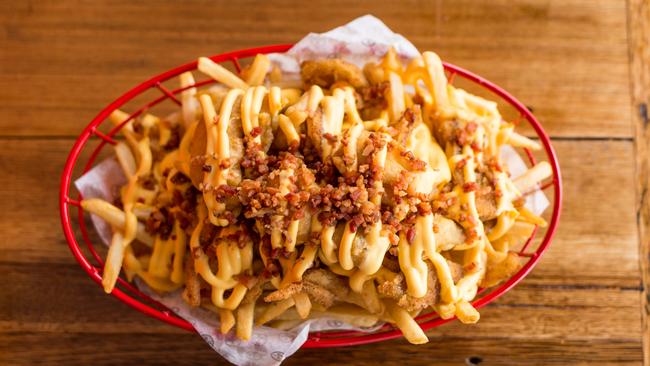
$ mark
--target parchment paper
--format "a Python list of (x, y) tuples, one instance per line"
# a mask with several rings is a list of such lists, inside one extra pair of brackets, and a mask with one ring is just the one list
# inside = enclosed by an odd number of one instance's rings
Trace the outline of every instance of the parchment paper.
[[(237, 365), (278, 365), (287, 357), (296, 352), (306, 340), (309, 332), (319, 330), (348, 330), (353, 329), (370, 332), (378, 328), (381, 324), (368, 328), (353, 327), (336, 319), (326, 318), (306, 321), (290, 331), (283, 331), (263, 326), (254, 328), (252, 339), (248, 341), (240, 341), (233, 334), (223, 335), (219, 332), (219, 322), (218, 315), (208, 310), (197, 308), (192, 308), (181, 299), (181, 291), (158, 295), (141, 281), (136, 280), (136, 284), (141, 290), (168, 307), (178, 315), (191, 323), (207, 344), (227, 360)], [(400, 57), (406, 60), (418, 56), (419, 52), (410, 42), (400, 35), (394, 33), (375, 17), (367, 15), (323, 34), (310, 33), (285, 54), (268, 55), (286, 74), (298, 75), (301, 61), (318, 58), (341, 58), (361, 66), (367, 62), (379, 60), (391, 45), (395, 48)], [(74, 183), (85, 198), (100, 198), (113, 202), (119, 187), (125, 184), (126, 180), (115, 158), (110, 158), (98, 164)], [(526, 166), (514, 149), (505, 146), (501, 152), (514, 178), (526, 171)], [(548, 201), (542, 192), (538, 192), (527, 197), (526, 207), (539, 214), (548, 206)], [(98, 217), (92, 216), (93, 223), (104, 243), (108, 245), (111, 237), (110, 226)]]

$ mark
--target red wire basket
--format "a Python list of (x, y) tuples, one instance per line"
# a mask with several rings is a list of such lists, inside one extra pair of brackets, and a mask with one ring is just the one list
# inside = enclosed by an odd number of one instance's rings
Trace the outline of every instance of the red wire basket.
[[(194, 61), (163, 73), (135, 87), (117, 99), (101, 111), (86, 127), (76, 141), (67, 159), (61, 179), (59, 198), (60, 212), (63, 229), (71, 251), (81, 266), (96, 283), (101, 287), (103, 260), (92, 243), (80, 204), (81, 194), (77, 193), (77, 198), (72, 198), (70, 190), (73, 179), (73, 171), (82, 167), (82, 174), (90, 170), (105, 145), (116, 144), (114, 137), (127, 122), (167, 100), (180, 105), (177, 95), (185, 89), (204, 86), (216, 82), (212, 80), (205, 80), (184, 88), (172, 89), (165, 87), (164, 83), (184, 72), (195, 70), (198, 63)], [(545, 155), (553, 170), (553, 178), (538, 189), (553, 188), (552, 211), (544, 236), (534, 250), (529, 249), (537, 233), (537, 227), (518, 254), (528, 260), (518, 272), (498, 287), (481, 291), (473, 303), (474, 307), (480, 308), (493, 301), (513, 287), (529, 273), (548, 247), (556, 231), (561, 210), (562, 190), (560, 167), (548, 136), (529, 109), (503, 89), (481, 77), (454, 65), (443, 63), (450, 84), (457, 78), (462, 78), (490, 92), (492, 97), (497, 97), (515, 109), (519, 116), (518, 121), (526, 121), (534, 130), (544, 148)], [(388, 324), (373, 333), (350, 331), (312, 332), (303, 348), (317, 348), (358, 345), (393, 339), (401, 336), (401, 331)], [(148, 315), (183, 329), (195, 331), (190, 323), (177, 316), (169, 309), (143, 293), (120, 277), (112, 295), (134, 308)], [(141, 105), (120, 125), (113, 127), (107, 133), (98, 130), (113, 111), (152, 89), (158, 89), (160, 93), (150, 101)], [(242, 70), (239, 61), (259, 54), (286, 52), (292, 45), (275, 45), (231, 52), (209, 57), (217, 63), (231, 62), (237, 71)], [(431, 313), (416, 318), (422, 329), (427, 330), (453, 320), (444, 320)], [(84, 150), (92, 151), (84, 166), (80, 158)], [(534, 165), (536, 161), (531, 151), (525, 150), (529, 162)], [(75, 205), (78, 227), (73, 226), (73, 212)], [(93, 151), (88, 142), (96, 140), (98, 144)], [(77, 233), (81, 234), (81, 244), (77, 237)]]

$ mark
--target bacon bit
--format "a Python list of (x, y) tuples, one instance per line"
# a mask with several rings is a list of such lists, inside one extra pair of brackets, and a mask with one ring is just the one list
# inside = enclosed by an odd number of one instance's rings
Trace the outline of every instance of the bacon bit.
[(394, 246), (398, 245), (399, 241), (399, 236), (393, 233), (388, 232), (390, 233), (387, 234), (390, 244)]
[(403, 119), (407, 121), (412, 124), (414, 121), (415, 123), (415, 117), (416, 115), (413, 109), (411, 108), (407, 108), (403, 113), (401, 117), (401, 119)]
[(183, 174), (179, 172), (178, 172), (170, 179), (173, 184), (180, 185), (191, 182), (190, 181), (190, 179)]
[(145, 224), (145, 228), (148, 233), (159, 235), (162, 239), (167, 240), (170, 236), (172, 231), (174, 219), (173, 215), (167, 207), (164, 206), (154, 210), (150, 215)]
[(361, 155), (365, 157), (370, 155), (374, 151), (374, 147), (373, 144), (369, 143), (367, 143), (364, 148)]
[(416, 233), (414, 227), (413, 228), (412, 226), (407, 229), (406, 234), (407, 241), (410, 243), (412, 243), (415, 237)]
[(417, 209), (418, 215), (424, 216), (429, 214), (433, 211), (429, 202), (422, 202), (417, 205)]
[(474, 270), (477, 266), (478, 265), (474, 262), (470, 262), (465, 266), (463, 268), (464, 272), (470, 272)]
[(466, 182), (468, 183), (464, 183), (462, 187), (464, 192), (467, 193), (475, 191), (479, 189), (479, 185), (475, 182)]
[(201, 169), (203, 170), (201, 171), (207, 172), (208, 172), (208, 173), (212, 171), (212, 166), (207, 164), (203, 164)]
[(298, 149), (300, 145), (300, 143), (298, 140), (294, 140), (293, 142), (292, 140), (290, 144), (289, 142), (288, 151), (291, 152), (296, 152)]
[(467, 215), (466, 217), (468, 222), (472, 225), (477, 225), (478, 223), (477, 219), (472, 215)]
[(180, 130), (179, 132), (180, 127), (178, 125), (171, 127), (171, 134), (169, 139), (165, 145), (163, 147), (164, 150), (169, 152), (177, 148), (180, 144), (181, 137), (180, 134)]
[(337, 142), (338, 141), (338, 137), (330, 133), (324, 133), (323, 136), (328, 142), (333, 143)]
[(220, 161), (219, 165), (220, 169), (224, 170), (229, 168), (231, 166), (231, 162), (230, 159), (224, 159)]
[(398, 247), (394, 246), (393, 246), (388, 250), (389, 254), (395, 257), (397, 257), (399, 253), (398, 251)]
[(461, 159), (463, 160), (458, 161), (455, 168), (458, 170), (458, 169), (462, 169), (467, 163), (467, 160), (465, 159)]
[(234, 276), (238, 282), (250, 289), (259, 281), (258, 277), (243, 273), (240, 274), (235, 276)]
[(153, 190), (155, 189), (156, 181), (152, 173), (147, 175), (138, 177), (138, 183), (145, 189), (149, 190)]
[(424, 171), (426, 167), (426, 162), (415, 157), (412, 151), (409, 150), (400, 152), (400, 155), (405, 158), (410, 165), (411, 170), (416, 171)]
[(228, 221), (229, 224), (235, 224), (237, 220), (237, 219), (231, 211), (226, 211), (221, 214), (221, 218), (222, 218)]
[(497, 172), (503, 172), (503, 168), (495, 158), (493, 158), (489, 160), (486, 163), (488, 167)]
[(482, 149), (479, 144), (475, 141), (471, 143), (470, 146), (474, 152), (478, 152), (482, 151)]
[(215, 198), (218, 202), (223, 202), (228, 198), (233, 196), (237, 193), (236, 189), (226, 184), (223, 184), (219, 186), (214, 190)]
[(477, 123), (473, 122), (468, 122), (465, 128), (465, 130), (469, 133), (474, 133), (478, 127)]
[(466, 237), (465, 242), (466, 244), (470, 244), (475, 240), (478, 238), (478, 231), (475, 229), (470, 229), (465, 231), (465, 235)]
[(261, 127), (257, 126), (258, 127), (254, 127), (250, 132), (251, 137), (255, 138), (255, 137), (259, 136), (262, 132), (262, 131)]
[(280, 267), (276, 264), (272, 262), (266, 266), (266, 267), (262, 274), (262, 277), (266, 279), (278, 276), (280, 273)]

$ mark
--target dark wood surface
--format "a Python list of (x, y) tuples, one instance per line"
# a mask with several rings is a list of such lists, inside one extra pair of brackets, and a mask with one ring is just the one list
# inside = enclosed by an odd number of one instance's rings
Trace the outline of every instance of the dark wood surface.
[(310, 31), (324, 31), (370, 12), (423, 50), (436, 50), (443, 59), (477, 72), (511, 91), (534, 111), (553, 138), (564, 173), (565, 196), (563, 216), (556, 238), (538, 266), (518, 287), (481, 311), (481, 322), (471, 327), (453, 323), (429, 331), (430, 344), (416, 347), (401, 340), (338, 350), (301, 350), (285, 363), (291, 365), (314, 363), (371, 365), (382, 363), (461, 365), (482, 360), (481, 365), (526, 364), (641, 364), (648, 355), (646, 280), (648, 276), (647, 121), (637, 112), (648, 101), (650, 56), (647, 0), (549, 1), (411, 1), (398, 5), (388, 0), (355, 2), (325, 1), (234, 2), (226, 1), (160, 2), (0, 1), (0, 249), (0, 365), (30, 365), (40, 362), (53, 365), (178, 364), (220, 364), (225, 362), (197, 336), (150, 319), (105, 294), (80, 269), (69, 252), (60, 229), (57, 201), (59, 175), (74, 138), (101, 108), (129, 88), (155, 74), (200, 56), (259, 45), (294, 42)]

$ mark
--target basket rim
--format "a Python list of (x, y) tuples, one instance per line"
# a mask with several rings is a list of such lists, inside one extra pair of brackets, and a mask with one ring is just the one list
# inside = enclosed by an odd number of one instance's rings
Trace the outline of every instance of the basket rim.
[[(97, 127), (103, 123), (113, 111), (143, 92), (153, 87), (159, 87), (164, 95), (153, 101), (156, 103), (170, 97), (174, 100), (174, 94), (180, 92), (181, 88), (172, 93), (161, 87), (162, 83), (184, 72), (196, 69), (196, 60), (161, 73), (132, 88), (101, 110), (83, 130), (75, 142), (67, 158), (61, 177), (59, 196), (59, 209), (63, 231), (73, 256), (94, 282), (101, 286), (101, 270), (90, 263), (82, 251), (75, 235), (70, 214), (70, 205), (79, 205), (69, 194), (72, 181), (73, 170), (86, 144), (93, 135), (101, 136), (105, 141), (110, 141), (111, 137), (121, 126), (115, 127), (108, 136), (97, 131)], [(526, 276), (537, 263), (550, 244), (557, 230), (562, 206), (562, 182), (559, 161), (548, 136), (537, 119), (527, 107), (504, 89), (482, 77), (455, 65), (443, 62), (444, 69), (451, 74), (450, 79), (457, 75), (474, 83), (498, 96), (517, 110), (521, 117), (531, 125), (543, 146), (553, 173), (552, 185), (555, 190), (552, 205), (553, 211), (543, 239), (526, 264), (506, 282), (493, 289), (486, 295), (471, 302), (478, 309), (492, 302), (510, 290)], [(353, 331), (331, 332), (310, 332), (308, 339), (301, 348), (323, 348), (358, 345), (383, 341), (401, 337), (401, 331), (390, 325), (386, 325), (372, 334)], [(190, 323), (178, 317), (170, 310), (158, 310), (133, 298), (117, 286), (111, 294), (133, 308), (149, 316), (186, 330), (196, 332)], [(293, 46), (292, 44), (281, 44), (246, 49), (219, 54), (209, 57), (216, 62), (233, 62), (239, 71), (239, 59), (253, 56), (259, 53), (283, 53)], [(454, 318), (444, 320), (434, 316), (431, 320), (431, 313), (417, 317), (419, 326), (425, 331), (453, 320)], [(103, 146), (103, 142), (91, 157), (86, 167), (88, 169), (99, 151)], [(529, 159), (534, 163), (533, 155), (527, 151)], [(80, 218), (84, 212), (79, 206)], [(154, 299), (149, 299), (151, 303), (156, 303)], [(529, 241), (535, 237), (535, 231)]]

